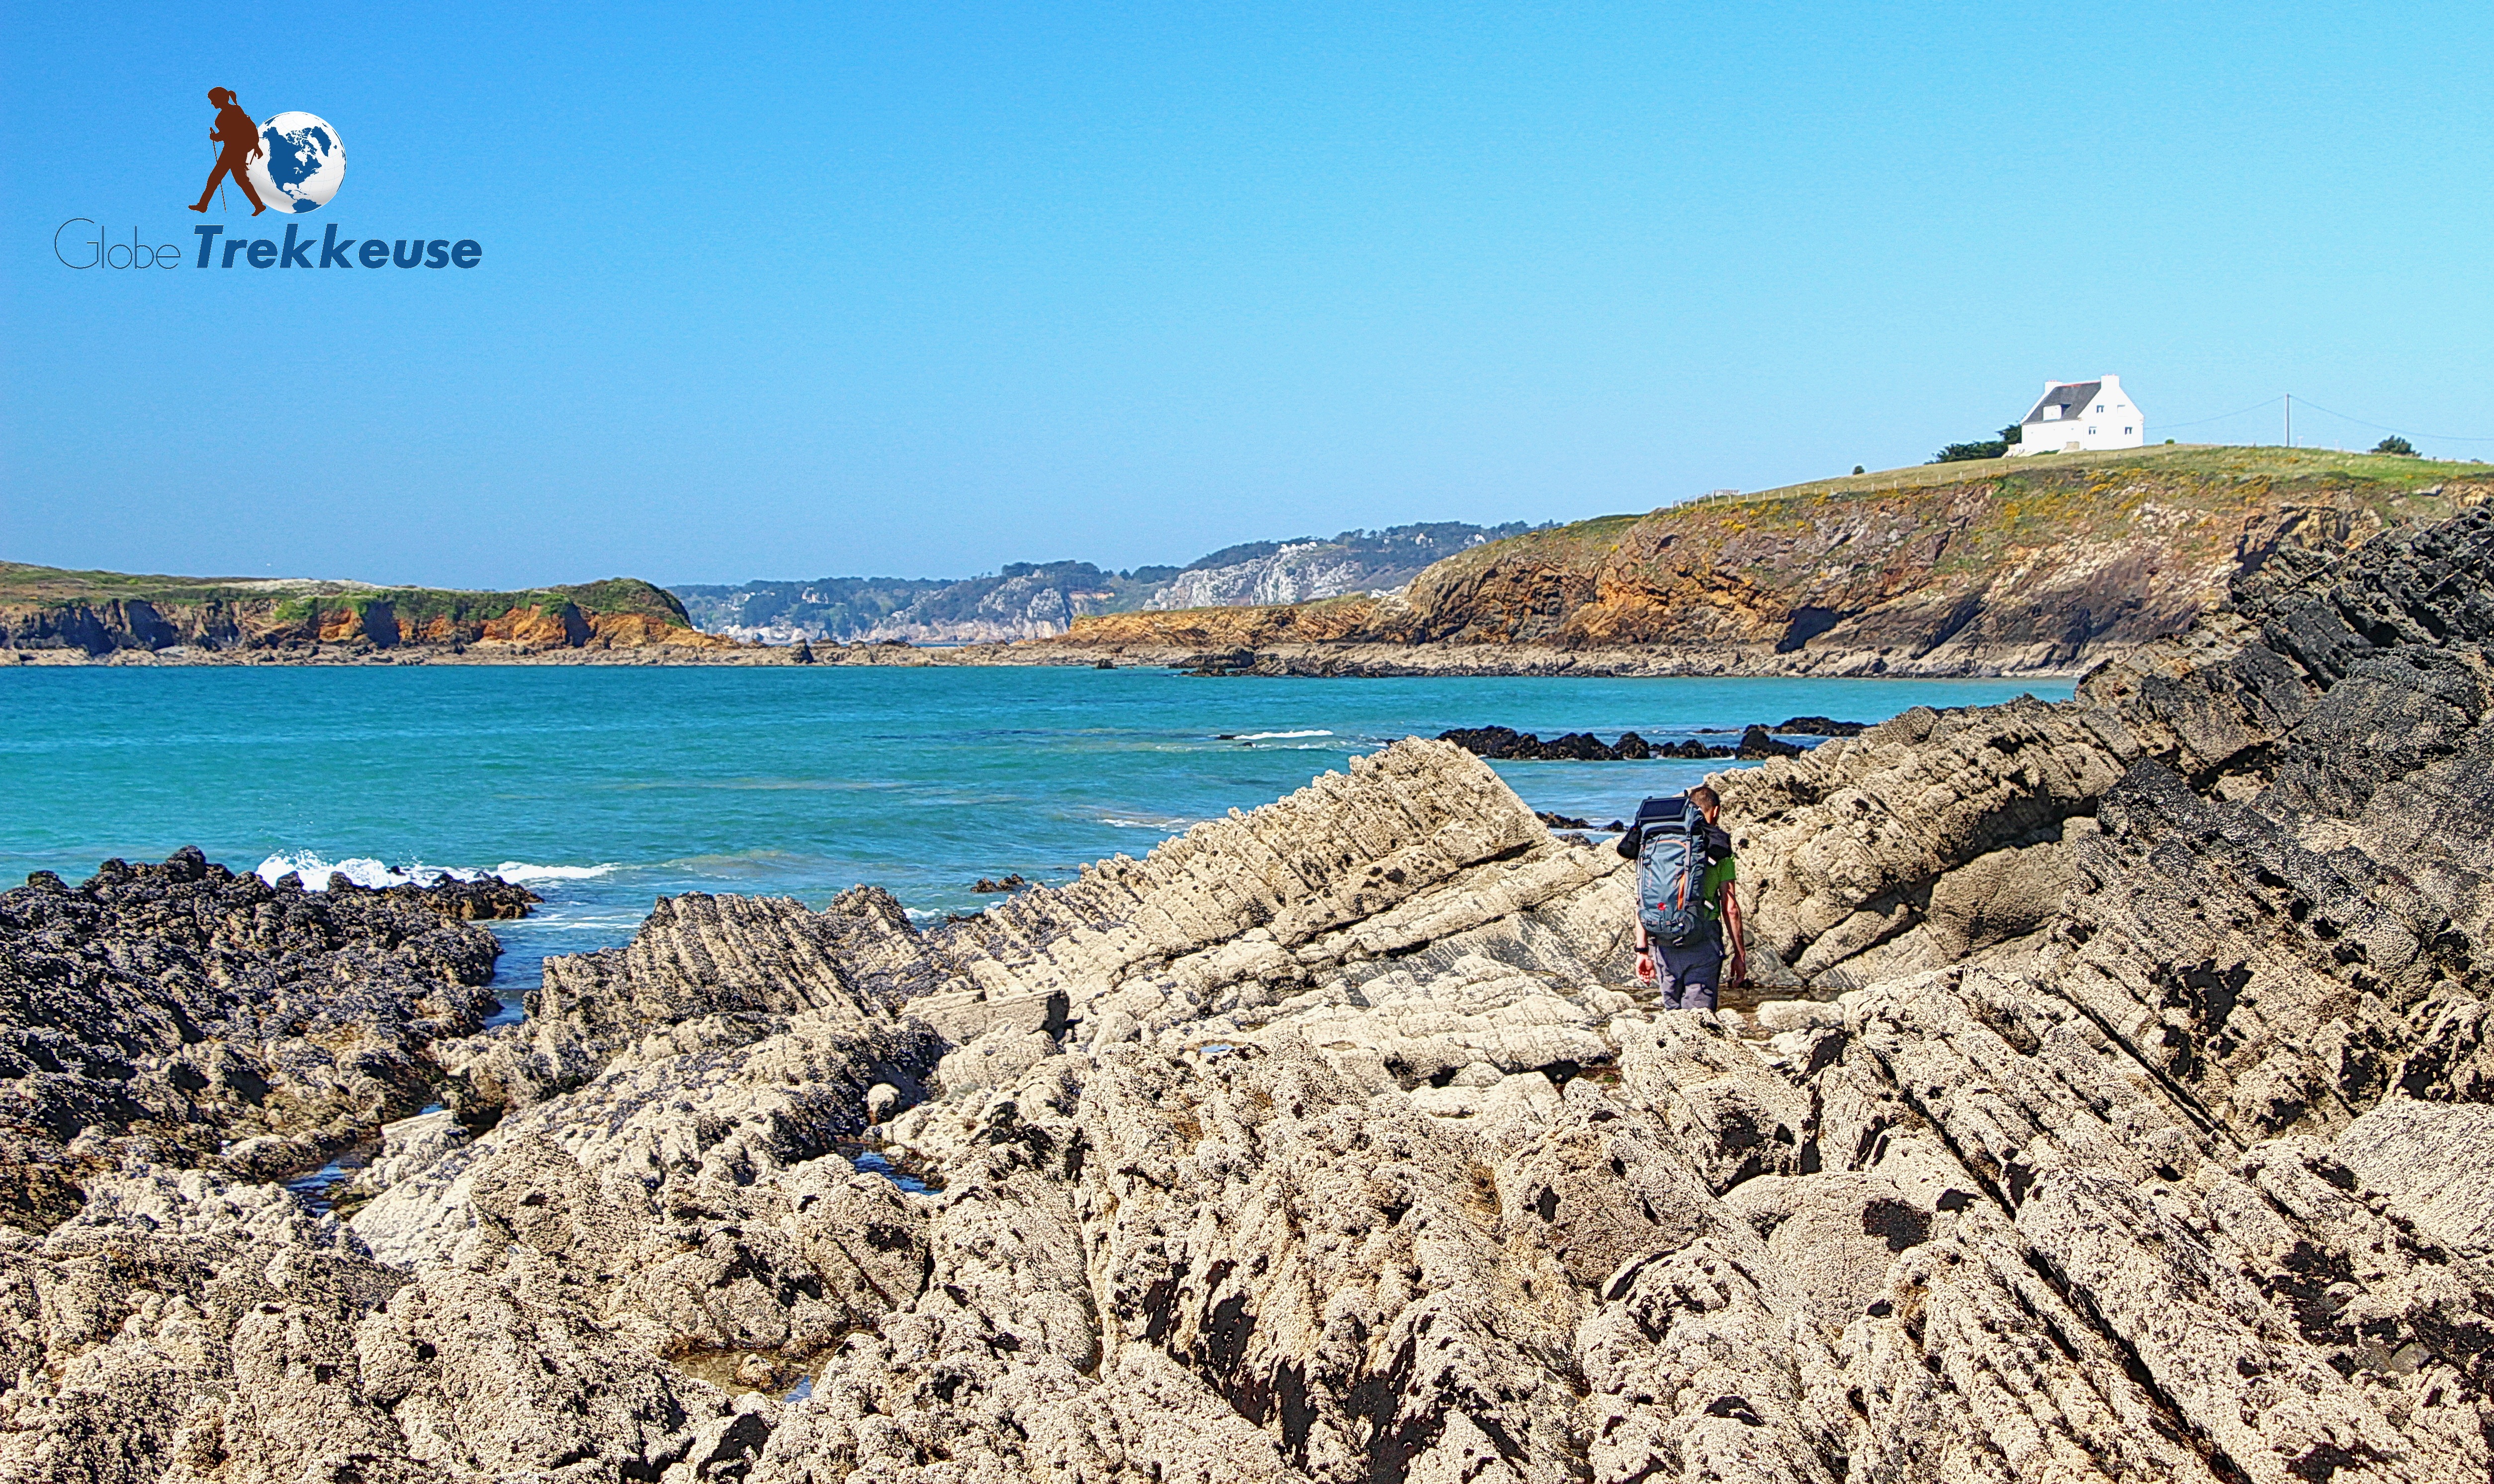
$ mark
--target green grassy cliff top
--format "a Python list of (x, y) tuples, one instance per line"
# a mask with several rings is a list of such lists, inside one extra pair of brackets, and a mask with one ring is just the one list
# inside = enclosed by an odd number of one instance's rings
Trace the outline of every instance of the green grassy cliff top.
[(1658, 508), (1646, 514), (1597, 517), (1477, 546), (1443, 561), (1434, 571), (1453, 574), (1522, 557), (1571, 566), (1613, 546), (1644, 521), (1761, 528), (1839, 500), (1918, 495), (1954, 486), (1994, 485), (2005, 500), (2026, 496), (2031, 514), (2048, 515), (2068, 501), (2054, 497), (2096, 497), (2117, 485), (2214, 492), (2256, 484), (2273, 496), (2348, 496), (2384, 513), (2402, 497), (2447, 481), (2494, 482), (2494, 465), (2284, 447), (2218, 445), (2159, 445), (2139, 449), (2044, 455), (1915, 466), (1737, 494), (1704, 497)]

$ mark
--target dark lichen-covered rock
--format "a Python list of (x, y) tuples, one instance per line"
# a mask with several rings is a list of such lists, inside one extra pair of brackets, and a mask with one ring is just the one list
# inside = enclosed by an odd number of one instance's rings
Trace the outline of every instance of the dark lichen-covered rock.
[(172, 1163), (223, 1162), (261, 1177), (291, 1173), (433, 1100), (432, 1045), (478, 1030), (495, 1002), (487, 986), (500, 947), (489, 932), (463, 923), (473, 901), (525, 906), (494, 892), (367, 891), (343, 884), (318, 893), (228, 871), (187, 847), (160, 866), (110, 862), (76, 890), (46, 871), (0, 896), (0, 1152), (11, 1174), (0, 1185), (0, 1219), (41, 1230), (77, 1210), (83, 1174), (112, 1168), (123, 1151), (153, 1154)]

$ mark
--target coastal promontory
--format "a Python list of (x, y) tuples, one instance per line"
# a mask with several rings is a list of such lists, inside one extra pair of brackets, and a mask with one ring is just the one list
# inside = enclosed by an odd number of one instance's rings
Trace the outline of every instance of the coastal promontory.
[(694, 629), (681, 602), (663, 589), (630, 578), (515, 591), (445, 590), (286, 579), (191, 578), (68, 570), (0, 560), (0, 660), (71, 662), (164, 659), (202, 663), (513, 660), (752, 656), (752, 647)]
[(1949, 675), (2071, 673), (2181, 631), (2283, 549), (2339, 553), (2389, 528), (2450, 515), (2494, 494), (2494, 467), (2304, 449), (2191, 446), (1947, 463), (1717, 497), (1487, 542), (1435, 563), (1400, 591), (1274, 606), (1134, 613), (1078, 620), (1059, 646), (1123, 660), (1212, 661), (1227, 674)]

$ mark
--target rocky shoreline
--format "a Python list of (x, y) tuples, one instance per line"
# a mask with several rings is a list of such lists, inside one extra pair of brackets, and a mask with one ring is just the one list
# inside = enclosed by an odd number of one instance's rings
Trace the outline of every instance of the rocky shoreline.
[[(925, 930), (872, 887), (829, 903), (694, 895), (662, 900), (628, 947), (552, 960), (521, 1024), (480, 1029), (490, 933), (430, 898), (268, 888), (188, 856), (0, 893), (0, 970), (10, 1059), (0, 1108), (16, 1168), (0, 1257), (0, 1480), (1094, 1481), (1782, 1480), (2462, 1481), (2494, 1472), (2494, 515), (2483, 510), (2328, 555), (2289, 553), (2235, 584), (2230, 607), (2090, 673), (2074, 699), (1905, 715), (1714, 778), (1736, 844), (1759, 985), (1714, 1014), (1658, 1012), (1628, 974), (1629, 872), (1614, 854), (1558, 839), (1477, 758), (1445, 742), (1403, 741), (1281, 801)], [(379, 1138), (345, 1220), (268, 1181), (350, 1140)]]

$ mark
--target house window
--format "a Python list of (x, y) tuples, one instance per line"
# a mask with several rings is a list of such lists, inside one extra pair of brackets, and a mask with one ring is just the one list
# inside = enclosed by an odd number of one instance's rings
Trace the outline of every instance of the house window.
[(2087, 434), (2092, 437), (2096, 435), (2097, 431), (2096, 427), (2090, 426), (2087, 430)]
[(2056, 420), (2060, 417), (2062, 409), (2058, 405), (2049, 405), (2043, 409), (2043, 416), (2045, 420)]
[(2104, 405), (2100, 404), (2093, 409), (2096, 413), (2101, 414), (2105, 409)]
[(2129, 426), (2125, 426), (2124, 431), (2124, 436), (2132, 435), (2135, 431), (2135, 427)]

